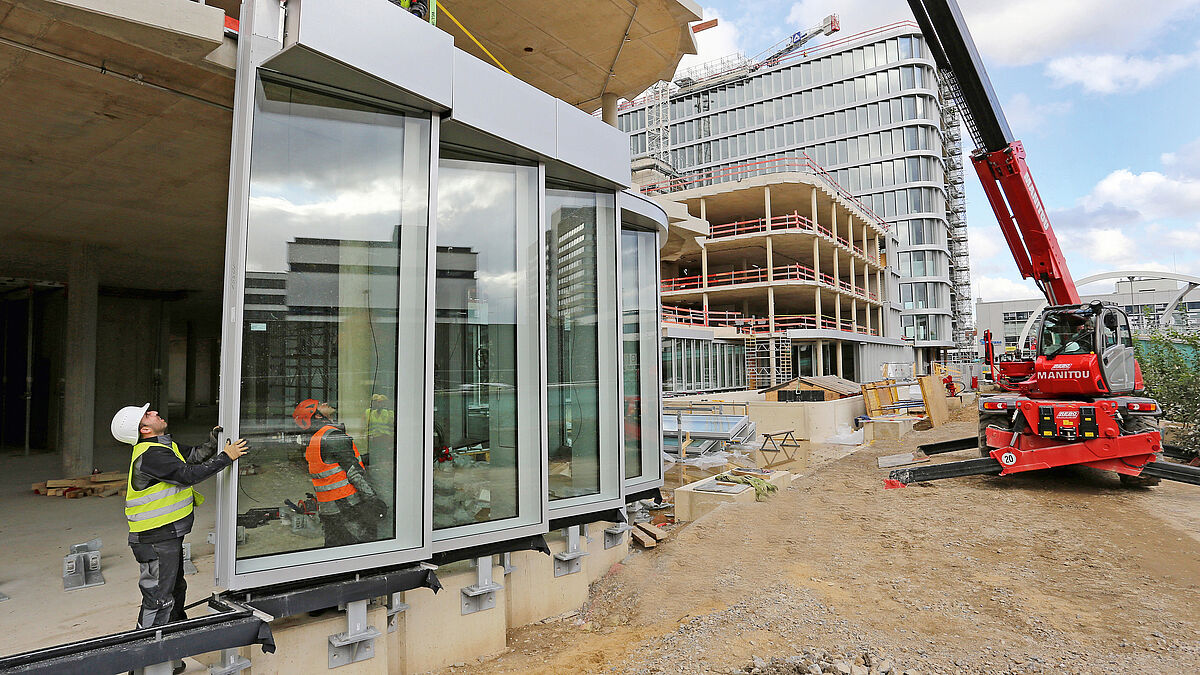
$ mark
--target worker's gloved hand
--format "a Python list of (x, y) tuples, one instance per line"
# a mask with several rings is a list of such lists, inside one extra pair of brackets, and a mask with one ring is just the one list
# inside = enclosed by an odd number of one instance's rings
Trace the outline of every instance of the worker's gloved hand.
[(364, 501), (367, 512), (377, 519), (382, 519), (386, 517), (389, 511), (389, 507), (383, 500), (376, 496), (373, 496)]

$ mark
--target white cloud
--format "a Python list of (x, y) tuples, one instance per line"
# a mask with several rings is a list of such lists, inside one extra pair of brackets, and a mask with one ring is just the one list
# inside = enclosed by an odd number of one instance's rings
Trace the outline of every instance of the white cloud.
[(1017, 93), (1008, 100), (1003, 106), (1004, 114), (1010, 125), (1018, 135), (1023, 135), (1028, 132), (1038, 132), (1049, 118), (1069, 112), (1072, 106), (1070, 102), (1059, 102), (1035, 103), (1025, 93)]
[(1136, 243), (1120, 229), (1102, 229), (1098, 228), (1087, 232), (1085, 236), (1078, 237), (1077, 242), (1084, 244), (1082, 251), (1093, 261), (1110, 265), (1117, 268), (1128, 268), (1132, 262), (1141, 259)]
[(1200, 178), (1200, 138), (1197, 139), (1183, 146), (1175, 152), (1164, 153), (1160, 156), (1162, 164), (1173, 173), (1182, 176), (1188, 176)]
[(676, 76), (689, 68), (735, 54), (740, 51), (741, 31), (736, 23), (724, 17), (720, 12), (713, 8), (705, 7), (703, 11), (704, 20), (717, 19), (719, 25), (695, 34), (698, 54), (694, 55), (685, 55), (681, 60), (676, 72)]
[(1200, 66), (1200, 50), (1189, 54), (1173, 54), (1149, 58), (1114, 54), (1077, 55), (1054, 59), (1046, 65), (1045, 74), (1058, 86), (1078, 85), (1088, 92), (1102, 94), (1127, 93), (1146, 88), (1184, 69)]
[[(961, 0), (960, 5), (973, 37), (987, 64), (1008, 65), (1025, 65), (1080, 52), (1129, 53), (1157, 43), (1164, 30), (1200, 8), (1200, 0), (1161, 0), (1141, 11), (1131, 10), (1127, 0), (1010, 0), (1001, 4), (990, 0)], [(814, 25), (827, 14), (839, 12), (844, 33), (848, 34), (876, 27), (897, 20), (913, 20), (907, 4), (898, 0), (802, 0), (793, 4), (787, 19), (793, 30)]]
[(1003, 277), (984, 276), (973, 278), (973, 291), (975, 300), (985, 302), (1018, 299), (1038, 298), (1042, 295), (1040, 291), (1031, 281), (1016, 281)]
[(1200, 179), (1186, 178), (1174, 178), (1155, 171), (1135, 173), (1127, 169), (1121, 169), (1111, 173), (1099, 182), (1081, 202), (1087, 210), (1096, 210), (1108, 205), (1135, 211), (1145, 220), (1170, 219), (1194, 219), (1200, 212)]

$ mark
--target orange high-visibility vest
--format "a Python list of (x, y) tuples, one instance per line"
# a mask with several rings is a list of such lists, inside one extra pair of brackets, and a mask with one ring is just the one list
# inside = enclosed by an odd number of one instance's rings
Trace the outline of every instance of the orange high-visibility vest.
[[(307, 447), (305, 455), (318, 502), (330, 502), (357, 494), (357, 489), (349, 482), (347, 474), (338, 463), (325, 462), (321, 453), (321, 440), (328, 431), (338, 429), (333, 425), (325, 425), (313, 435)], [(362, 467), (358, 449), (352, 440), (352, 445), (356, 459)]]

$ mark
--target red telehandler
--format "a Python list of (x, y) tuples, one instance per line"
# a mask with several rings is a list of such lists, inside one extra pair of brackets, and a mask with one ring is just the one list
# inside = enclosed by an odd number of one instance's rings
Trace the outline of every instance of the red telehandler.
[(994, 379), (1006, 393), (979, 397), (979, 436), (921, 446), (925, 455), (978, 447), (982, 458), (893, 470), (886, 486), (902, 487), (908, 483), (972, 475), (1003, 475), (1075, 464), (1117, 472), (1124, 484), (1153, 485), (1163, 478), (1200, 485), (1200, 467), (1159, 460), (1164, 449), (1155, 419), (1162, 414), (1155, 400), (1142, 396), (1144, 386), (1127, 317), (1120, 308), (1098, 302), (1082, 303), (1025, 160), (1025, 149), (1012, 135), (978, 53), (955, 0), (908, 0), (932, 54), (978, 149), (970, 157), (1023, 278), (1032, 278), (1050, 303), (1038, 319), (1032, 355), (1014, 360), (989, 359)]

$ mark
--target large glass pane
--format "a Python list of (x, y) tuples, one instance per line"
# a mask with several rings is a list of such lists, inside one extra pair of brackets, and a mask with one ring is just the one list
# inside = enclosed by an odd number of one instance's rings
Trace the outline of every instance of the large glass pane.
[[(624, 414), (625, 478), (658, 478), (661, 474), (660, 453), (661, 435), (658, 422), (661, 397), (657, 359), (658, 330), (656, 280), (657, 260), (657, 238), (654, 232), (623, 230), (621, 234), (621, 287)], [(687, 357), (693, 366), (698, 366), (700, 354), (693, 340), (684, 340), (689, 344)]]
[[(549, 189), (546, 194), (547, 300), (546, 334), (547, 342), (549, 484), (550, 500), (597, 494), (601, 491), (601, 428), (601, 397), (605, 395), (600, 376), (601, 327), (612, 329), (612, 314), (607, 322), (602, 321), (599, 304), (601, 289), (599, 266), (600, 236), (611, 242), (615, 229), (615, 197), (610, 194)], [(612, 249), (610, 244), (608, 260), (603, 261), (604, 274), (612, 274)], [(603, 288), (613, 288), (612, 282), (603, 284)]]
[(522, 479), (532, 481), (541, 477), (521, 475), (523, 453), (539, 454), (537, 392), (521, 390), (521, 376), (537, 372), (539, 366), (522, 347), (528, 339), (528, 313), (536, 304), (537, 260), (532, 249), (536, 239), (538, 175), (535, 167), (443, 158), (439, 166), (436, 247), (437, 262), (434, 367), (434, 530), (513, 518), (530, 514), (522, 513)]
[[(238, 477), (237, 503), (238, 523), (254, 529), (237, 547), (238, 573), (341, 556), (312, 549), (358, 545), (357, 554), (416, 547), (422, 543), (425, 306), (430, 122), (426, 119), (273, 82), (257, 82), (246, 245), (239, 433), (253, 442), (255, 473)], [(262, 559), (263, 555), (293, 553), (286, 563)]]

